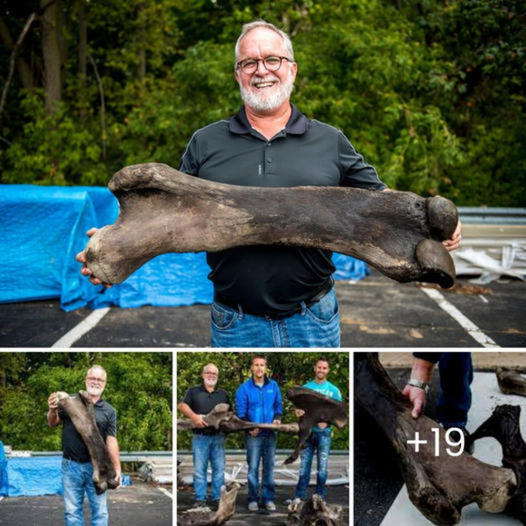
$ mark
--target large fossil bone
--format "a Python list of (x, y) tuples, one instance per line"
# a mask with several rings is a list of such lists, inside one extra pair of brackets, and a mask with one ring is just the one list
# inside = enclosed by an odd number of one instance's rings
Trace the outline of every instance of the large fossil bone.
[(353, 188), (333, 187), (254, 188), (217, 183), (184, 174), (164, 164), (149, 163), (125, 167), (114, 175), (108, 186), (120, 202), (120, 214), (115, 224), (105, 227), (94, 234), (86, 248), (86, 262), (95, 277), (106, 283), (119, 283), (154, 256), (169, 252), (218, 251), (237, 246), (254, 245), (284, 245), (322, 248), (358, 257), (397, 281), (429, 281), (448, 287), (453, 284), (455, 273), (453, 261), (440, 241), (451, 238), (459, 218), (455, 206), (448, 200), (438, 196), (426, 199), (409, 192), (379, 192)]
[(499, 387), (504, 394), (526, 396), (526, 377), (522, 376), (519, 372), (508, 368), (498, 367), (496, 370), (496, 375)]
[(194, 508), (177, 515), (177, 522), (178, 526), (218, 526), (226, 523), (234, 514), (237, 494), (240, 487), (240, 483), (234, 482), (228, 490), (224, 485), (221, 489), (221, 495), (217, 511), (214, 512), (207, 507)]
[(287, 392), (287, 398), (293, 403), (295, 407), (304, 411), (304, 413), (299, 419), (299, 439), (295, 449), (289, 457), (283, 463), (288, 464), (294, 462), (297, 458), (311, 433), (312, 427), (321, 422), (334, 425), (342, 430), (347, 424), (348, 420), (348, 410), (344, 403), (332, 399), (318, 392), (302, 387), (292, 387)]
[(287, 507), (289, 512), (287, 517), (286, 526), (343, 526), (343, 508), (340, 506), (330, 506), (318, 495), (314, 493), (307, 501), (298, 503), (294, 502)]
[[(459, 521), (462, 507), (473, 502), (486, 511), (496, 513), (504, 511), (517, 487), (517, 479), (512, 469), (497, 467), (481, 462), (464, 451), (459, 457), (448, 456), (442, 449), (440, 456), (434, 455), (434, 434), (430, 429), (439, 428), (439, 444), (445, 444), (445, 433), (436, 422), (424, 415), (415, 420), (411, 415), (412, 406), (394, 384), (376, 358), (370, 354), (355, 353), (355, 375), (354, 386), (356, 400), (372, 417), (383, 431), (397, 452), (410, 499), (426, 518), (436, 524), (452, 525)], [(427, 444), (421, 446), (418, 453), (407, 441), (414, 440), (417, 431), (420, 439), (427, 440)]]
[[(295, 434), (299, 432), (299, 427), (297, 423), (284, 424), (266, 423), (256, 423), (243, 420), (237, 417), (233, 412), (229, 410), (229, 405), (225, 403), (220, 403), (215, 406), (208, 414), (203, 416), (203, 420), (209, 425), (219, 430), (225, 434), (240, 431), (250, 430), (258, 428), (263, 429), (268, 429), (282, 432)], [(185, 430), (197, 428), (190, 419), (184, 418), (177, 421), (177, 426), (178, 430)]]
[(522, 523), (526, 525), (526, 444), (522, 437), (520, 429), (520, 406), (500, 405), (495, 408), (492, 414), (470, 437), (470, 443), (484, 437), (493, 437), (501, 444), (503, 453), (502, 463), (505, 468), (509, 468), (513, 470), (517, 479), (517, 486), (508, 503), (505, 512), (519, 519)]
[(119, 485), (114, 468), (109, 456), (107, 448), (97, 426), (95, 418), (93, 403), (89, 394), (85, 391), (79, 391), (78, 395), (70, 396), (64, 392), (57, 392), (58, 407), (68, 415), (77, 431), (86, 445), (90, 456), (93, 469), (93, 475), (92, 479), (97, 494), (102, 494), (108, 489), (115, 489)]

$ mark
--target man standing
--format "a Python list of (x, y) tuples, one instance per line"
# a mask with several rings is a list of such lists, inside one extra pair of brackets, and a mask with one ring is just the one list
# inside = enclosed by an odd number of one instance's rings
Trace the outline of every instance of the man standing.
[[(316, 493), (325, 500), (327, 495), (326, 485), (328, 470), (328, 462), (331, 444), (331, 429), (328, 423), (320, 422), (312, 428), (311, 434), (307, 440), (305, 449), (301, 452), (301, 457), (298, 483), (294, 495), (294, 501), (305, 500), (307, 496), (307, 491), (309, 484), (312, 462), (314, 454), (317, 453), (317, 468)], [(314, 367), (314, 379), (303, 386), (304, 387), (318, 392), (328, 397), (338, 401), (342, 401), (341, 393), (337, 387), (326, 379), (330, 371), (329, 363), (326, 358), (319, 358)], [(297, 417), (303, 416), (304, 411), (296, 408), (295, 412)]]
[[(471, 352), (445, 352), (441, 353), (429, 352), (415, 352), (410, 378), (402, 393), (413, 403), (412, 417), (417, 419), (425, 407), (432, 372), (437, 362), (439, 366), (441, 393), (437, 405), (437, 419), (446, 430), (450, 428), (458, 428), (467, 438), (469, 434), (466, 428), (469, 410), (471, 406), (471, 390), (470, 386), (473, 380), (473, 370)], [(452, 440), (460, 439), (453, 432)]]
[[(57, 394), (53, 392), (48, 399), (48, 408), (47, 419), (49, 427), (55, 427), (62, 423), (62, 449), (63, 453), (62, 472), (63, 493), (66, 526), (84, 526), (83, 502), (85, 493), (89, 502), (91, 513), (91, 526), (108, 526), (107, 492), (97, 495), (92, 481), (93, 469), (87, 447), (68, 415), (58, 408)], [(112, 463), (116, 473), (116, 478), (120, 483), (121, 477), (121, 467), (119, 457), (119, 448), (116, 436), (117, 415), (115, 409), (101, 397), (105, 387), (107, 378), (106, 371), (100, 365), (95, 365), (87, 371), (85, 383), (87, 391), (93, 402), (97, 426), (105, 443)]]
[[(375, 190), (385, 189), (374, 168), (365, 162), (342, 132), (328, 125), (303, 115), (290, 101), (297, 70), (290, 38), (273, 24), (260, 20), (244, 25), (235, 46), (234, 75), (239, 86), (243, 105), (236, 115), (211, 124), (194, 133), (181, 159), (180, 171), (212, 181), (237, 185), (267, 187), (322, 186), (347, 186)], [(207, 254), (207, 261), (212, 270), (208, 276), (214, 286), (214, 301), (211, 308), (211, 342), (213, 347), (340, 347), (340, 327), (338, 305), (333, 289), (331, 252), (315, 248), (272, 246), (244, 246)], [(460, 223), (451, 240), (445, 243), (449, 251), (456, 248), (460, 240)], [(83, 250), (76, 258), (83, 263), (81, 274), (91, 276)], [(99, 278), (91, 277), (91, 283), (100, 284)]]
[(212, 472), (212, 499), (217, 505), (221, 495), (221, 488), (224, 484), (225, 456), (225, 436), (215, 428), (207, 425), (202, 417), (208, 413), (218, 404), (223, 403), (230, 405), (228, 394), (224, 390), (216, 388), (218, 380), (218, 369), (212, 362), (203, 367), (203, 384), (189, 389), (183, 400), (178, 406), (179, 410), (187, 417), (191, 419), (196, 427), (192, 431), (192, 445), (194, 472), (194, 488), (196, 505), (204, 505), (206, 501), (207, 489), (207, 468), (210, 461)]
[[(245, 439), (245, 444), (247, 451), (248, 475), (248, 511), (258, 511), (260, 502), (267, 511), (276, 511), (275, 501), (274, 468), (276, 444), (276, 433), (271, 430), (256, 429), (246, 432)], [(262, 356), (253, 356), (251, 368), (252, 377), (241, 385), (236, 392), (235, 399), (237, 416), (242, 419), (257, 423), (281, 423), (281, 418), (283, 411), (281, 394), (278, 384), (266, 376), (267, 370), (266, 358)], [(259, 494), (259, 470), (260, 460), (263, 466), (261, 488), (261, 494)]]

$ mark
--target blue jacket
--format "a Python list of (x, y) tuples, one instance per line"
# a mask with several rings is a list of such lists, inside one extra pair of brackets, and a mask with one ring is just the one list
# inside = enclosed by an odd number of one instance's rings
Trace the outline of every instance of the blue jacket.
[(276, 419), (281, 419), (283, 412), (282, 400), (280, 390), (278, 385), (275, 381), (265, 377), (263, 387), (257, 386), (252, 378), (240, 385), (235, 394), (236, 413), (239, 418), (253, 422), (260, 423), (271, 423)]

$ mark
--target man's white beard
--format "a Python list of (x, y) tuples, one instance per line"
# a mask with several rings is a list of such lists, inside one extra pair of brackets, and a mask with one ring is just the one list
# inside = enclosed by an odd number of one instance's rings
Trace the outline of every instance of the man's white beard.
[(89, 387), (88, 385), (87, 390), (88, 394), (91, 396), (100, 396), (102, 393), (104, 389), (105, 388), (97, 387)]
[(217, 382), (217, 380), (209, 380), (205, 379), (204, 382), (207, 387), (215, 388), (214, 387), (216, 386)]
[[(241, 97), (245, 104), (252, 109), (262, 112), (267, 112), (279, 108), (291, 95), (294, 83), (290, 70), (288, 76), (284, 82), (280, 82), (277, 76), (272, 75), (270, 78), (273, 80), (278, 80), (278, 82), (275, 86), (261, 90), (261, 92), (257, 92), (244, 88), (241, 83), (239, 84), (240, 88)], [(270, 77), (265, 77), (266, 79)]]

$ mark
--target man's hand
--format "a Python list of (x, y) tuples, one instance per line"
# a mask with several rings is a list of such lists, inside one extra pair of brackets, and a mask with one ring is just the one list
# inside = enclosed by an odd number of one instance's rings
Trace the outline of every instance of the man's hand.
[(256, 429), (253, 429), (248, 432), (250, 436), (254, 437), (258, 435), (260, 433), (260, 429), (258, 428), (254, 428)]
[(50, 394), (47, 400), (49, 410), (57, 411), (58, 407), (58, 397), (56, 392)]
[(414, 419), (418, 418), (422, 412), (426, 404), (426, 393), (423, 389), (409, 385), (406, 385), (402, 392), (403, 395), (407, 397), (412, 404), (413, 405), (413, 409), (411, 414)]
[[(105, 288), (109, 288), (113, 285), (106, 283), (102, 283), (102, 281), (96, 277), (92, 276), (92, 270), (87, 267), (86, 262), (86, 252), (87, 251), (83, 250), (76, 255), (76, 260), (83, 264), (80, 272), (82, 275), (87, 277), (90, 276), (89, 281), (94, 285), (98, 285), (102, 284)], [(97, 228), (92, 228), (85, 233), (91, 238), (98, 230)]]
[(280, 423), (281, 425), (281, 420), (279, 419), (274, 419), (272, 423), (275, 424), (279, 425)]
[(318, 428), (322, 429), (326, 429), (328, 426), (328, 424), (324, 422), (319, 422), (317, 425)]
[(115, 489), (120, 488), (122, 485), (122, 475), (121, 470), (116, 470), (116, 475), (115, 479), (117, 480), (118, 484)]
[(459, 248), (460, 242), (462, 238), (461, 233), (461, 224), (460, 219), (457, 224), (456, 228), (451, 238), (442, 242), (445, 247), (448, 251), (452, 251), (458, 248)]
[(301, 409), (295, 409), (295, 415), (298, 419), (299, 418), (305, 414), (305, 411)]
[(191, 417), (191, 420), (197, 428), (203, 428), (209, 426), (203, 418), (203, 415), (195, 414)]

